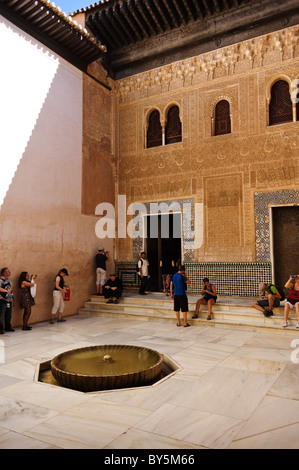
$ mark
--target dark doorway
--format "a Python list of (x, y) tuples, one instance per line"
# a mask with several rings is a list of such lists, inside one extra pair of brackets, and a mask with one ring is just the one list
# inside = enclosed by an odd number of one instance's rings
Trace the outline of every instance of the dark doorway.
[(160, 260), (165, 258), (166, 256), (175, 261), (181, 258), (181, 214), (173, 213), (168, 214), (159, 214), (146, 216), (146, 229), (147, 237), (145, 240), (145, 249), (150, 266), (149, 272), (150, 276), (147, 286), (148, 291), (156, 292), (162, 290), (162, 281), (160, 264)]
[[(299, 274), (299, 206), (286, 206), (284, 207), (276, 207), (272, 208), (273, 231), (274, 253), (274, 279), (277, 286), (283, 287), (291, 274)], [(288, 294), (288, 289), (284, 291)]]

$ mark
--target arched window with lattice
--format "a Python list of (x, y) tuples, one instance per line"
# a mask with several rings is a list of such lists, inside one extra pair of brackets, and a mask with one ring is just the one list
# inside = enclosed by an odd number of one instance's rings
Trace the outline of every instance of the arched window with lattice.
[(169, 108), (167, 115), (167, 120), (165, 128), (165, 144), (169, 144), (179, 142), (183, 141), (182, 140), (182, 126), (179, 114), (179, 106), (175, 105)]
[(269, 125), (274, 125), (293, 121), (293, 114), (292, 103), (289, 88), (289, 84), (284, 80), (279, 80), (274, 83), (271, 89), (271, 96), (269, 108)]
[(231, 125), (230, 106), (229, 102), (226, 100), (221, 100), (216, 104), (215, 111), (215, 128), (214, 132), (215, 136), (220, 135), (227, 134), (231, 133)]
[(155, 110), (150, 113), (148, 123), (147, 136), (147, 140), (146, 147), (149, 148), (159, 146), (163, 145), (162, 144), (162, 128), (160, 120), (160, 114), (158, 110)]

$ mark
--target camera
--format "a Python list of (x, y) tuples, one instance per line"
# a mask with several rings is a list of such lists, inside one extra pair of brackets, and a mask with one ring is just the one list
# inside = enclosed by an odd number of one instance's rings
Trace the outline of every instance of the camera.
[(296, 278), (298, 276), (296, 275), (291, 275), (292, 278)]

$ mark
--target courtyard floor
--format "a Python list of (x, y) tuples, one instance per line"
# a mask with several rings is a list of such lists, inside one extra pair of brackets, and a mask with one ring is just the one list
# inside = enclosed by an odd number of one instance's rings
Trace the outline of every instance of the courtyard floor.
[[(135, 319), (123, 319), (74, 315), (65, 322), (52, 325), (46, 322), (33, 325), (32, 331), (23, 331), (19, 328), (0, 337), (1, 356), (0, 369), (0, 449), (192, 449), (299, 449), (299, 334), (287, 335), (283, 331), (274, 333), (251, 329), (234, 329), (203, 326), (177, 328), (175, 318), (173, 324)], [(178, 370), (153, 386), (93, 393), (83, 393), (36, 381), (36, 371), (39, 364), (66, 350), (99, 344), (123, 344), (148, 347), (167, 355), (178, 365)]]

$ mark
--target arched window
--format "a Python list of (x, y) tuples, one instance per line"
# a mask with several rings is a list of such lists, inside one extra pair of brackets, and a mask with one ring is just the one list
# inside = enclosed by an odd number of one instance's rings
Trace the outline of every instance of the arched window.
[(221, 135), (231, 133), (231, 126), (230, 109), (230, 105), (228, 101), (226, 100), (222, 100), (217, 103), (217, 104), (215, 108), (215, 135)]
[(269, 107), (269, 125), (273, 125), (293, 121), (292, 103), (289, 90), (289, 84), (283, 80), (279, 80), (272, 86), (271, 93), (271, 99)]
[(179, 114), (179, 110), (178, 106), (174, 105), (169, 110), (167, 116), (167, 122), (165, 128), (165, 144), (169, 144), (182, 141), (182, 127)]
[(155, 147), (158, 146), (162, 145), (162, 127), (160, 121), (160, 114), (158, 110), (153, 110), (155, 111), (152, 111), (149, 117), (148, 127), (147, 134), (147, 148)]

